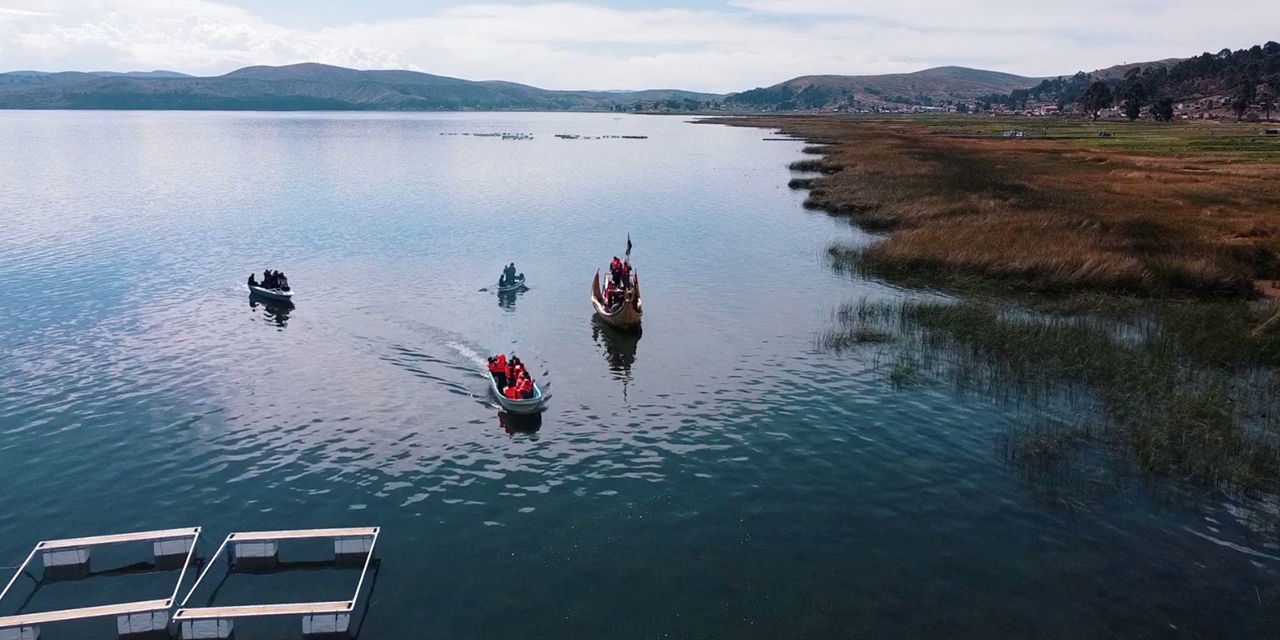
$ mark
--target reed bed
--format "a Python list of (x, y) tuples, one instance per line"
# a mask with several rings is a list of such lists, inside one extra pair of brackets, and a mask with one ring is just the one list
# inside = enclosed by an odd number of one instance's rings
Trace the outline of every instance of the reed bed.
[[(895, 303), (857, 301), (839, 309), (834, 328), (819, 337), (820, 346), (837, 353), (870, 349), (885, 366), (889, 383), (899, 388), (946, 381), (957, 388), (1027, 409), (1028, 420), (1001, 437), (1000, 449), (1019, 474), (1038, 480), (1046, 499), (1080, 505), (1110, 491), (1098, 478), (1133, 474), (1176, 479), (1163, 486), (1209, 486), (1273, 496), (1280, 478), (1280, 331), (1266, 330), (1264, 310), (1246, 300), (1280, 290), (1280, 140), (1257, 139), (1255, 127), (1213, 124), (1083, 123), (1057, 119), (763, 117), (722, 120), (726, 124), (775, 128), (821, 147), (823, 156), (794, 162), (792, 188), (809, 190), (806, 206), (846, 217), (865, 229), (882, 233), (869, 244), (831, 246), (829, 254), (832, 269), (961, 296)], [(1006, 140), (999, 132), (1025, 127), (1028, 138)]]
[[(1007, 434), (1005, 450), (1015, 465), (1059, 472), (1090, 446), (1105, 445), (1141, 473), (1247, 490), (1273, 490), (1280, 479), (1280, 420), (1275, 402), (1280, 386), (1274, 367), (1280, 362), (1280, 337), (1251, 337), (1247, 330), (1253, 312), (1242, 303), (1153, 304), (1135, 301), (1125, 321), (1099, 320), (1097, 314), (1038, 309), (989, 301), (878, 303), (863, 301), (844, 306), (836, 315), (836, 327), (821, 338), (822, 345), (838, 353), (855, 348), (880, 348), (893, 359), (888, 378), (895, 386), (943, 380), (965, 391), (1030, 408), (1042, 419)], [(863, 336), (892, 336), (867, 341)]]
[(824, 174), (792, 180), (791, 187), (810, 189), (806, 206), (843, 215), (867, 229), (889, 232), (886, 238), (849, 256), (863, 271), (886, 278), (944, 278), (954, 275), (980, 278), (1014, 290), (1058, 294), (1087, 290), (1153, 297), (1239, 298), (1254, 295), (1257, 281), (1280, 279), (1280, 141), (1250, 139), (1253, 128), (1188, 126), (1105, 123), (1113, 138), (1087, 137), (1084, 124), (1056, 124), (1030, 139), (1012, 140), (992, 136), (970, 121), (994, 130), (1010, 124), (980, 119), (878, 121), (829, 117), (734, 118), (728, 124), (775, 127), (811, 141), (822, 140), (825, 156), (791, 163), (791, 170)]

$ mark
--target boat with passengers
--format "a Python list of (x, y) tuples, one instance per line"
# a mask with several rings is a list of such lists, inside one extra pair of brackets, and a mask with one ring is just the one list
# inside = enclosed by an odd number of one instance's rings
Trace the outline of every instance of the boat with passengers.
[(489, 358), (487, 368), (491, 392), (498, 404), (504, 411), (514, 414), (524, 414), (540, 412), (550, 398), (534, 380), (521, 360), (513, 355), (509, 358), (504, 354)]
[(525, 288), (526, 279), (524, 273), (518, 273), (513, 262), (505, 267), (499, 279), (497, 287), (497, 291), (499, 294), (516, 292)]
[(263, 273), (263, 278), (261, 282), (257, 281), (253, 273), (248, 277), (247, 285), (251, 293), (269, 299), (283, 301), (291, 301), (293, 294), (286, 277), (282, 272), (267, 269)]
[(631, 241), (629, 236), (625, 261), (615, 256), (610, 264), (610, 274), (602, 287), (600, 270), (597, 271), (592, 282), (591, 301), (596, 314), (606, 323), (619, 329), (628, 330), (638, 327), (641, 323), (643, 308), (637, 272), (630, 265)]

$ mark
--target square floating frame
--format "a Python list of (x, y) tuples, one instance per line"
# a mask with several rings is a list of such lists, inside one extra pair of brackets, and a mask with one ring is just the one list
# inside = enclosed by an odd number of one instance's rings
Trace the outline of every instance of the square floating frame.
[[(88, 576), (92, 548), (152, 541), (157, 568), (182, 569), (169, 599), (133, 602), (0, 617), (0, 640), (38, 640), (42, 624), (116, 616), (118, 630), (123, 638), (141, 637), (157, 631), (154, 627), (158, 615), (164, 618), (161, 628), (167, 626), (168, 611), (172, 608), (191, 562), (201, 529), (196, 527), (38, 542), (0, 593), (0, 601), (4, 598), (39, 552), (46, 576), (52, 579)], [(150, 627), (144, 632), (140, 629)]]
[[(235, 619), (300, 615), (304, 638), (350, 638), (350, 620), (369, 572), (380, 527), (356, 528), (245, 532), (229, 534), (213, 557), (223, 557), (224, 553), (235, 560), (236, 568), (251, 571), (273, 568), (279, 561), (279, 544), (284, 541), (330, 539), (334, 541), (335, 564), (363, 563), (359, 581), (350, 599), (342, 601), (228, 606), (187, 607), (188, 603), (214, 564), (209, 563), (191, 588), (173, 617), (173, 621), (181, 623), (183, 640), (207, 637), (222, 640), (230, 639)], [(218, 633), (225, 631), (226, 635), (192, 635), (202, 630)]]

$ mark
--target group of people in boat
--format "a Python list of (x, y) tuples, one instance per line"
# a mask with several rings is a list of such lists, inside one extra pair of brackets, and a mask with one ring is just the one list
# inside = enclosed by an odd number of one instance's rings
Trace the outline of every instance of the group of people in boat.
[(603, 293), (604, 304), (609, 313), (616, 313), (625, 301), (627, 290), (631, 288), (632, 278), (632, 270), (629, 260), (621, 260), (615, 255), (610, 264), (610, 277)]
[(505, 267), (499, 281), (499, 286), (504, 287), (510, 286), (524, 280), (524, 274), (522, 273), (517, 274), (517, 271), (513, 263), (511, 263)]
[(251, 273), (248, 279), (248, 285), (252, 287), (256, 287), (273, 290), (289, 291), (289, 287), (287, 279), (282, 272), (267, 269), (263, 273), (263, 277), (260, 283), (255, 280), (255, 274)]
[(505, 354), (488, 357), (488, 369), (502, 395), (508, 399), (515, 400), (532, 399), (534, 395), (534, 384), (532, 378), (518, 357), (512, 356), (509, 360)]

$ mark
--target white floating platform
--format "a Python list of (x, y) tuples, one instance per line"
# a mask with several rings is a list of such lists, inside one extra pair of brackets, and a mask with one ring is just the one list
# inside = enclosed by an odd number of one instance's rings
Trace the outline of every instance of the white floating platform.
[[(364, 563), (356, 589), (349, 600), (278, 604), (228, 606), (188, 607), (187, 603), (195, 593), (214, 563), (209, 563), (185, 597), (180, 607), (173, 615), (173, 620), (183, 623), (183, 638), (203, 636), (186, 636), (188, 623), (213, 621), (229, 623), (235, 619), (295, 615), (303, 616), (304, 635), (343, 634), (350, 626), (350, 613), (354, 610), (371, 563), (380, 527), (248, 532), (238, 532), (229, 534), (213, 557), (221, 558), (230, 545), (236, 558), (276, 558), (281, 541), (321, 539), (333, 539), (336, 558), (364, 555)], [(222, 638), (227, 636), (207, 636), (211, 638)]]
[(46, 551), (42, 552), (42, 562), (45, 567), (70, 566), (74, 565), (87, 564), (90, 558), (90, 550), (87, 548), (79, 548), (75, 549), (69, 549)]
[(180, 626), (182, 640), (224, 640), (231, 637), (235, 627), (231, 620), (196, 620), (182, 622)]
[[(0, 617), (0, 640), (35, 640), (40, 636), (39, 625), (69, 621), (116, 616), (118, 627), (125, 636), (125, 629), (139, 628), (129, 634), (156, 631), (155, 625), (159, 619), (159, 629), (167, 626), (168, 611), (173, 606), (191, 560), (201, 528), (185, 528), (38, 542), (0, 594), (0, 601), (4, 598), (38, 553), (46, 570), (61, 568), (87, 567), (91, 548), (133, 543), (152, 542), (158, 566), (162, 558), (186, 555), (182, 559), (181, 570), (170, 598), (15, 615)], [(143, 631), (142, 626), (152, 627)]]
[(45, 551), (57, 549), (69, 549), (116, 545), (137, 542), (143, 542), (194, 537), (200, 533), (200, 527), (184, 529), (175, 529), (101, 536), (39, 542), (36, 546), (36, 550)]
[(373, 538), (369, 536), (361, 537), (349, 537), (335, 538), (334, 544), (335, 555), (361, 555), (369, 553), (372, 549), (373, 545)]
[(247, 541), (271, 541), (355, 537), (370, 537), (378, 535), (379, 527), (372, 527), (368, 528), (342, 528), (299, 530), (247, 532), (232, 533), (227, 537), (228, 541), (242, 542)]
[(233, 619), (238, 618), (265, 617), (288, 615), (309, 615), (343, 613), (351, 611), (352, 601), (338, 601), (336, 602), (323, 602), (259, 605), (248, 605), (217, 607), (187, 608), (181, 610), (174, 616), (175, 620)]
[(146, 634), (152, 634), (163, 631), (167, 631), (169, 619), (168, 614), (168, 609), (161, 611), (154, 611), (117, 616), (117, 627), (118, 635), (123, 636)]
[(350, 614), (333, 614), (309, 615), (302, 618), (302, 630), (304, 637), (318, 635), (344, 635), (350, 633)]
[(0, 629), (0, 640), (39, 640), (40, 636), (40, 632), (39, 627), (15, 627), (13, 628)]
[(85, 619), (115, 616), (127, 616), (140, 613), (162, 611), (167, 611), (172, 605), (173, 600), (154, 600), (122, 604), (98, 606), (10, 616), (0, 618), (0, 628), (26, 626)]

